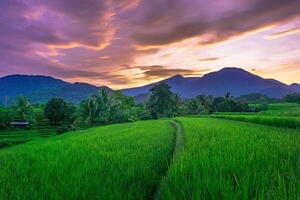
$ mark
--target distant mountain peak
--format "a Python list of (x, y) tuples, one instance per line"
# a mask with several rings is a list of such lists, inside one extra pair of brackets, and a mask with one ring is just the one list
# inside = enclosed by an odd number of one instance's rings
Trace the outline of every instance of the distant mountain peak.
[(11, 74), (13, 75), (9, 75), (1, 77), (0, 78), (49, 78), (54, 79), (54, 78), (50, 76), (40, 75), (29, 75), (15, 74)]
[(234, 73), (246, 73), (251, 74), (251, 73), (241, 68), (233, 67), (227, 67), (223, 68), (220, 70), (215, 73), (221, 72)]
[(167, 79), (184, 79), (184, 78), (181, 74), (177, 74), (173, 76)]
[(289, 86), (300, 86), (300, 83), (293, 83)]
[[(287, 85), (278, 81), (274, 80), (265, 79), (259, 76), (245, 70), (241, 68), (231, 67), (226, 67), (221, 70), (209, 73), (201, 77), (187, 77), (185, 78), (180, 75), (176, 75), (159, 82), (165, 82), (171, 86), (172, 90), (177, 93), (181, 96), (185, 98), (190, 98), (199, 94), (204, 94), (216, 96), (223, 96), (226, 92), (230, 92), (232, 95), (237, 96), (244, 94), (253, 93), (260, 93), (265, 94), (271, 97), (281, 97), (296, 90)], [(149, 85), (123, 90), (124, 94), (134, 96), (144, 93), (147, 93), (149, 90), (155, 83)]]

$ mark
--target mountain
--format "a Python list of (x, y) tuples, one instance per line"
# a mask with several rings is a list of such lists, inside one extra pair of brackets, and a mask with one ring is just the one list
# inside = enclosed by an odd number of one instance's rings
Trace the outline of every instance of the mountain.
[[(0, 104), (10, 104), (15, 100), (17, 96), (26, 96), (34, 103), (46, 102), (52, 98), (57, 97), (63, 98), (65, 101), (73, 103), (78, 103), (89, 96), (90, 94), (97, 93), (101, 87), (97, 87), (89, 84), (83, 83), (74, 83), (74, 84), (57, 79), (47, 76), (18, 75), (11, 75), (0, 78)], [(112, 89), (106, 88), (110, 91)]]
[(298, 91), (300, 94), (300, 84), (294, 83), (290, 85), (291, 88)]
[(150, 88), (159, 83), (164, 82), (171, 86), (173, 91), (177, 93), (184, 98), (190, 98), (195, 96), (199, 94), (203, 94), (215, 96), (222, 96), (229, 91), (233, 96), (239, 96), (244, 94), (253, 93), (261, 93), (273, 98), (278, 98), (282, 97), (287, 94), (292, 93), (297, 91), (295, 89), (283, 83), (276, 80), (270, 79), (265, 79), (239, 68), (224, 68), (220, 70), (215, 72), (209, 73), (201, 77), (188, 77), (186, 78), (180, 75), (177, 75), (159, 82), (139, 87), (122, 90), (125, 95), (136, 96), (144, 93), (148, 93)]
[(32, 93), (38, 91), (46, 89), (52, 89), (65, 86), (69, 84), (67, 82), (47, 76), (42, 76), (22, 75), (11, 75), (0, 78), (0, 86), (1, 96), (5, 96), (5, 95), (13, 97), (19, 95), (24, 95)]
[(83, 83), (75, 83), (73, 84), (69, 84), (65, 86), (51, 90), (47, 90), (41, 91), (31, 94), (29, 98), (33, 102), (46, 102), (55, 97), (63, 98), (65, 101), (77, 104), (79, 103), (90, 95), (98, 92), (101, 87), (97, 87), (89, 84)]
[[(125, 89), (121, 91), (126, 95), (134, 96), (137, 102), (143, 102), (148, 96), (149, 90), (155, 85), (161, 82), (164, 82), (171, 86), (172, 90), (184, 98), (190, 98), (200, 94), (204, 94), (216, 96), (222, 96), (229, 91), (234, 96), (238, 96), (251, 93), (259, 93), (274, 98), (279, 98), (291, 93), (300, 93), (300, 84), (287, 85), (276, 80), (270, 79), (265, 79), (239, 68), (223, 68), (221, 70), (207, 74), (201, 77), (184, 77), (180, 75), (176, 75), (165, 80), (140, 87)], [(6, 105), (11, 103), (15, 100), (17, 96), (26, 96), (34, 103), (46, 102), (52, 98), (57, 97), (63, 98), (65, 101), (77, 104), (90, 95), (97, 92), (102, 87), (98, 87), (85, 83), (71, 83), (67, 82), (47, 76), (12, 75), (0, 78), (0, 104)], [(107, 90), (112, 91), (110, 88), (104, 86)]]

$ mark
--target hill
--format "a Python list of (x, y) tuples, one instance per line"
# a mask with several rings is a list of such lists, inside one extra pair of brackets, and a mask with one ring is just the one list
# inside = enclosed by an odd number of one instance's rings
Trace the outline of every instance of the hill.
[[(160, 82), (164, 82), (171, 86), (173, 91), (177, 93), (183, 98), (190, 98), (200, 94), (203, 94), (215, 96), (222, 96), (229, 91), (234, 96), (238, 96), (251, 93), (259, 93), (274, 98), (281, 98), (287, 94), (300, 92), (300, 84), (287, 85), (274, 79), (265, 79), (239, 68), (223, 68), (223, 69), (215, 72), (209, 73), (201, 77), (184, 77), (181, 75), (176, 75), (164, 80), (154, 83), (139, 87), (132, 88), (121, 90), (126, 95), (136, 97), (137, 102), (143, 102), (152, 87)], [(46, 102), (53, 97), (58, 97), (62, 98), (66, 101), (71, 102), (76, 104), (93, 93), (95, 93), (102, 87), (99, 87), (85, 83), (71, 83), (48, 76), (11, 75), (0, 78), (0, 104), (7, 105), (14, 101), (17, 96), (26, 96), (34, 103)], [(112, 91), (110, 88), (106, 87), (105, 88)]]
[(161, 82), (165, 82), (171, 86), (173, 91), (177, 93), (184, 98), (190, 98), (199, 94), (203, 94), (215, 96), (222, 96), (229, 91), (233, 96), (239, 96), (244, 94), (255, 93), (260, 93), (268, 96), (274, 98), (279, 98), (285, 95), (290, 93), (297, 92), (295, 88), (273, 79), (265, 79), (239, 68), (224, 68), (219, 71), (209, 73), (201, 77), (188, 77), (186, 78), (180, 75), (177, 75), (159, 82), (139, 87), (122, 90), (125, 95), (136, 96), (144, 93), (148, 93), (149, 89), (155, 85)]
[(300, 84), (294, 83), (290, 85), (290, 87), (298, 91), (299, 93), (300, 91)]
[[(98, 92), (101, 87), (96, 87), (96, 86), (85, 83), (79, 83), (77, 82), (73, 84), (69, 84), (62, 87), (51, 90), (49, 90), (39, 91), (30, 95), (30, 100), (34, 102), (46, 102), (50, 99), (56, 97), (63, 98), (65, 101), (77, 104), (79, 103), (90, 95)], [(106, 87), (104, 87), (110, 90), (112, 90)]]
[[(16, 98), (18, 96), (24, 96), (28, 97), (31, 101), (35, 103), (46, 102), (50, 99), (56, 97), (62, 98), (67, 101), (73, 103), (79, 103), (79, 102), (93, 93), (95, 93), (102, 87), (96, 87), (96, 86), (84, 83), (71, 83), (67, 82), (47, 76), (18, 75), (11, 75), (0, 78), (0, 104), (4, 104), (4, 105), (12, 103)], [(105, 87), (110, 90), (112, 89)]]

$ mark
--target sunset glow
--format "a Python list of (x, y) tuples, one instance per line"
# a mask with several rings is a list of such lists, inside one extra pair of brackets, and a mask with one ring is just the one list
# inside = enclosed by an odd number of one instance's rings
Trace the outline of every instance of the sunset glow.
[(95, 1), (85, 0), (53, 0), (49, 1), (23, 0), (1, 0), (0, 5), (0, 76), (12, 74), (37, 74), (48, 75), (73, 82), (85, 82), (97, 85), (107, 85), (116, 89), (142, 85), (169, 77), (176, 74), (181, 74), (185, 76), (198, 76), (227, 67), (239, 67), (266, 78), (273, 78), (288, 84), (300, 81), (300, 0), (245, 0), (241, 1), (231, 0), (102, 0)]

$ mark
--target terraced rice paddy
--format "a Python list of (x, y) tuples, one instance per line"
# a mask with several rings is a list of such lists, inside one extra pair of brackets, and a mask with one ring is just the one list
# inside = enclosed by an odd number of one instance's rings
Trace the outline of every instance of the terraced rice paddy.
[[(4, 147), (7, 147), (22, 143), (36, 139), (45, 138), (56, 135), (58, 126), (51, 125), (49, 121), (45, 116), (42, 110), (40, 109), (36, 109), (34, 110), (35, 120), (36, 120), (32, 127), (27, 129), (9, 129), (1, 130), (0, 128), (0, 149)], [(83, 130), (89, 128), (90, 126), (82, 123), (79, 128)]]
[(57, 127), (50, 125), (49, 121), (47, 120), (42, 111), (36, 110), (35, 115), (36, 121), (34, 125), (31, 129), (12, 129), (0, 130), (0, 148), (3, 147), (11, 146), (15, 144), (26, 142), (34, 139), (43, 138), (55, 135), (56, 133), (56, 129)]

